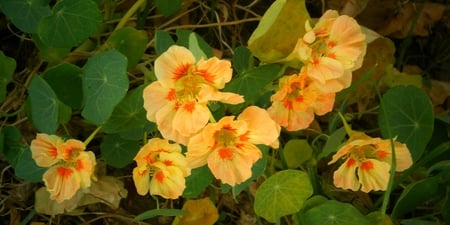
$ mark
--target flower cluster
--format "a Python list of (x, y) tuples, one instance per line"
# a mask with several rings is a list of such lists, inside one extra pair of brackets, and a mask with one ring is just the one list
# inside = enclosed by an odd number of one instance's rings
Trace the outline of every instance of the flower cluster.
[[(333, 179), (335, 186), (345, 189), (349, 189), (355, 191), (359, 190), (366, 192), (381, 190), (386, 190), (389, 180), (392, 161), (392, 149), (391, 140), (385, 140), (378, 138), (372, 138), (361, 132), (351, 132), (349, 140), (340, 148), (329, 163), (332, 164), (336, 162), (340, 159), (345, 159), (345, 161), (334, 173)], [(398, 142), (394, 140), (394, 144), (396, 164), (395, 171), (404, 171), (412, 165), (412, 159), (409, 151), (406, 145)]]
[(301, 130), (307, 128), (314, 119), (314, 114), (323, 115), (329, 112), (333, 109), (335, 94), (350, 85), (352, 78), (352, 71), (361, 67), (362, 61), (366, 51), (366, 47), (365, 36), (362, 32), (360, 27), (354, 19), (345, 15), (339, 16), (337, 12), (329, 9), (319, 20), (312, 29), (307, 22), (307, 32), (303, 37), (299, 39), (292, 53), (285, 59), (299, 61), (303, 64), (299, 73), (284, 77), (279, 80), (279, 90), (271, 97), (272, 105), (268, 110), (272, 118), (289, 131)]
[(205, 126), (202, 131), (191, 138), (188, 145), (188, 150), (186, 156), (190, 166), (194, 168), (207, 164), (214, 176), (222, 181), (222, 182), (233, 186), (243, 182), (251, 177), (251, 169), (254, 163), (263, 156), (256, 144), (260, 144), (269, 145), (275, 148), (278, 148), (278, 139), (280, 128), (269, 116), (265, 110), (255, 106), (249, 106), (235, 120), (234, 116), (225, 116), (216, 123), (211, 123)]
[(85, 151), (85, 144), (79, 140), (73, 139), (64, 140), (58, 136), (39, 133), (31, 143), (30, 147), (33, 158), (38, 166), (43, 167), (49, 167), (43, 176), (43, 180), (47, 189), (50, 193), (50, 197), (59, 203), (72, 198), (80, 188), (86, 188), (90, 187), (96, 163), (95, 156), (92, 151)]
[(219, 92), (232, 77), (231, 63), (225, 60), (221, 60), (215, 57), (206, 60), (200, 59), (197, 63), (193, 54), (187, 49), (183, 47), (174, 45), (156, 59), (155, 64), (155, 73), (157, 80), (146, 87), (143, 94), (144, 102), (144, 107), (147, 112), (147, 117), (149, 121), (156, 122), (159, 130), (164, 138), (186, 145), (190, 137), (204, 127), (208, 122), (211, 114), (207, 106), (209, 101), (217, 101), (232, 104), (236, 104), (244, 102), (243, 96), (232, 93)]
[(184, 156), (181, 152), (181, 146), (178, 144), (171, 144), (169, 141), (157, 138), (153, 138), (148, 141), (140, 150), (137, 154), (134, 159), (137, 165), (133, 171), (133, 178), (138, 194), (143, 195), (147, 194), (149, 192), (153, 195), (159, 195), (165, 198), (174, 199), (178, 198), (183, 192), (185, 188), (185, 177), (190, 175), (190, 169)]

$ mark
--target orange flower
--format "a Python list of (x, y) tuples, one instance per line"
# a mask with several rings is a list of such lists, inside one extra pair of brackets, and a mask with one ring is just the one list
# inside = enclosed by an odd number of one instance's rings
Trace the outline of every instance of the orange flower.
[(304, 65), (303, 72), (321, 85), (317, 86), (324, 92), (337, 92), (349, 86), (351, 82), (352, 76), (351, 72), (361, 67), (363, 58), (366, 52), (366, 47), (365, 36), (362, 32), (360, 27), (354, 19), (345, 15), (339, 16), (336, 10), (328, 10), (319, 20), (313, 28), (309, 27), (309, 22), (306, 27), (307, 33), (297, 43), (292, 54), (288, 58), (298, 58)]
[(32, 153), (32, 157), (36, 162), (37, 165), (44, 167), (51, 167), (43, 174), (43, 180), (47, 189), (50, 193), (50, 197), (59, 203), (72, 198), (80, 188), (88, 188), (91, 184), (91, 178), (93, 175), (96, 163), (94, 154), (90, 151), (86, 152), (84, 143), (78, 140), (70, 139), (64, 142), (60, 137), (53, 135), (41, 134), (37, 134), (37, 137), (31, 143), (30, 148)]
[(187, 162), (181, 151), (181, 146), (178, 144), (171, 144), (166, 140), (157, 138), (153, 138), (145, 145), (139, 151), (134, 159), (138, 165), (133, 171), (133, 178), (138, 194), (143, 195), (147, 194), (150, 190), (150, 195), (159, 195), (165, 198), (175, 199), (182, 195), (185, 188), (185, 177), (190, 175), (190, 168), (187, 167)]
[[(360, 189), (364, 192), (369, 192), (373, 190), (386, 190), (390, 174), (392, 155), (390, 140), (385, 140), (378, 138), (372, 138), (361, 132), (352, 132), (349, 139), (344, 146), (339, 149), (328, 164), (334, 163), (341, 158), (346, 160), (335, 172), (333, 177), (335, 186), (346, 189), (350, 189), (356, 191)], [(402, 171), (408, 168), (412, 165), (412, 159), (409, 151), (406, 145), (395, 141), (394, 143), (396, 158), (396, 171)]]
[(289, 131), (301, 130), (306, 128), (310, 125), (314, 118), (314, 114), (323, 115), (332, 110), (334, 103), (335, 93), (324, 93), (318, 89), (316, 85), (304, 74), (295, 75), (295, 73), (294, 75), (286, 76), (279, 80), (279, 85), (280, 89), (271, 97), (272, 106), (267, 109), (270, 116), (280, 125), (284, 127)]
[(232, 77), (232, 71), (230, 62), (213, 57), (207, 60), (201, 59), (196, 63), (194, 56), (188, 49), (178, 46), (173, 46), (155, 60), (155, 73), (158, 80), (152, 83), (144, 89), (143, 98), (148, 120), (156, 123), (163, 137), (177, 142), (183, 144), (187, 144), (188, 138), (196, 133), (208, 123), (210, 112), (207, 106), (209, 101), (218, 101), (230, 104), (235, 104), (242, 103), (244, 100), (242, 96), (232, 93), (227, 93), (219, 92)]
[(260, 144), (269, 145), (275, 148), (278, 148), (278, 139), (280, 128), (269, 116), (266, 110), (254, 106), (250, 106), (243, 111), (235, 120), (235, 116), (225, 116), (216, 123), (211, 123), (207, 125), (197, 134), (192, 137), (188, 144), (188, 150), (186, 154), (187, 161), (192, 168), (200, 167), (207, 164), (215, 177), (219, 179), (224, 183), (234, 186), (250, 178), (251, 176), (251, 169), (254, 163), (263, 156), (256, 144)]

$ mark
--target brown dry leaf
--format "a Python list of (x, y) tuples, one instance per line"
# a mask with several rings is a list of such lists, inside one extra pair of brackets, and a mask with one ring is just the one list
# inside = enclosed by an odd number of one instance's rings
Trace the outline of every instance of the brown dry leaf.
[(426, 2), (424, 3), (422, 11), (420, 11), (422, 6), (413, 2), (409, 2), (403, 6), (398, 13), (385, 27), (381, 27), (378, 31), (380, 34), (396, 38), (404, 38), (408, 36), (410, 28), (413, 24), (418, 13), (420, 13), (420, 16), (415, 25), (413, 30), (412, 35), (423, 36), (428, 36), (430, 28), (438, 21), (441, 19), (447, 7), (443, 4)]
[(184, 204), (182, 209), (188, 213), (183, 216), (176, 217), (172, 225), (213, 225), (217, 221), (219, 217), (217, 209), (211, 200), (207, 196), (206, 198), (195, 200), (187, 200)]
[(427, 90), (427, 92), (430, 97), (432, 103), (434, 107), (434, 110), (437, 114), (446, 110), (447, 106), (445, 105), (446, 101), (450, 96), (450, 83), (448, 82), (441, 81), (435, 80), (431, 80), (431, 88)]
[(368, 44), (367, 51), (361, 68), (353, 72), (353, 83), (357, 82), (362, 79), (371, 68), (375, 66), (374, 71), (370, 75), (369, 82), (363, 82), (352, 92), (348, 104), (357, 104), (358, 111), (361, 112), (365, 111), (368, 106), (376, 96), (376, 91), (373, 87), (374, 83), (380, 85), (380, 81), (385, 73), (385, 68), (395, 62), (395, 47), (391, 40), (381, 37)]

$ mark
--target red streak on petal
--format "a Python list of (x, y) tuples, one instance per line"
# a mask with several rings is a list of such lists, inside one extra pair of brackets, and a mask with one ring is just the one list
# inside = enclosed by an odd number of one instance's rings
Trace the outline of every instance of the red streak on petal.
[(161, 183), (164, 181), (165, 177), (164, 173), (162, 171), (158, 171), (154, 176), (157, 181)]
[(304, 97), (300, 95), (295, 99), (295, 101), (300, 103), (304, 101)]
[(148, 164), (152, 164), (154, 162), (153, 159), (152, 159), (150, 154), (149, 154), (144, 157), (144, 158)]
[(173, 161), (167, 160), (166, 159), (163, 163), (168, 166), (169, 166), (173, 165)]
[(195, 108), (196, 102), (192, 101), (193, 102), (189, 102), (183, 105), (183, 108), (187, 111), (191, 113), (193, 112)]
[(326, 55), (328, 56), (327, 57), (334, 59), (336, 59), (336, 55), (334, 53), (330, 53)]
[(361, 169), (367, 171), (369, 171), (373, 169), (374, 167), (373, 163), (370, 161), (364, 161), (366, 162), (362, 162), (360, 166)]
[(63, 167), (58, 167), (57, 170), (58, 175), (64, 178), (70, 177), (72, 175), (73, 171), (71, 169)]
[(76, 162), (76, 167), (75, 167), (77, 171), (79, 171), (83, 169), (84, 169), (84, 164), (81, 162), (83, 161), (78, 159)]
[(201, 70), (197, 71), (197, 73), (198, 74), (204, 78), (205, 80), (206, 81), (210, 83), (214, 83), (214, 76), (212, 74), (205, 70)]
[(376, 152), (377, 156), (381, 159), (385, 158), (388, 154), (388, 152), (381, 150), (380, 150)]
[(167, 100), (172, 101), (176, 99), (176, 93), (175, 89), (171, 88), (173, 89), (170, 89), (170, 90), (166, 97)]
[(293, 105), (291, 101), (287, 100), (286, 99), (283, 103), (283, 106), (286, 108), (291, 110), (292, 108), (293, 110)]
[(51, 156), (55, 158), (56, 158), (57, 154), (57, 149), (55, 148), (51, 148), (49, 153), (50, 155)]
[(316, 66), (320, 63), (319, 59), (314, 59), (312, 62), (312, 64)]
[(234, 153), (232, 149), (228, 148), (223, 148), (218, 150), (219, 157), (224, 160), (228, 160), (232, 158)]
[(171, 77), (175, 80), (177, 80), (185, 75), (186, 75), (188, 70), (191, 65), (189, 64), (185, 64), (178, 66), (173, 72), (173, 77)]
[(328, 43), (328, 47), (330, 47), (331, 48), (336, 46), (336, 43), (333, 41), (329, 41)]
[(346, 164), (346, 167), (350, 168), (351, 167), (356, 163), (356, 160), (353, 158), (349, 158)]

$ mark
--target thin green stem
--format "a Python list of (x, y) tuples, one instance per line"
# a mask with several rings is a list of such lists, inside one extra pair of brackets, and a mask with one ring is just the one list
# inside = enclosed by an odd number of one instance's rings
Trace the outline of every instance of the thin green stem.
[(347, 122), (345, 118), (339, 110), (338, 113), (338, 114), (341, 119), (344, 126), (346, 132), (349, 136), (354, 132), (350, 127)]
[[(392, 157), (391, 164), (389, 181), (385, 193), (384, 193), (382, 205), (380, 210), (382, 215), (382, 218), (384, 218), (389, 202), (391, 193), (393, 188), (395, 175), (396, 165), (396, 154), (395, 150), (394, 141), (392, 137), (392, 132), (390, 128), (390, 124), (388, 120), (385, 120), (388, 134), (388, 136), (390, 139), (391, 149), (392, 153)], [(381, 112), (387, 119), (387, 113), (385, 109), (381, 94), (375, 84), (375, 88), (377, 92), (378, 97), (380, 100)]]
[(119, 29), (125, 26), (125, 25), (128, 21), (135, 13), (141, 6), (147, 2), (147, 0), (137, 0), (133, 5), (125, 14), (119, 22), (115, 28), (114, 31)]
[(90, 143), (97, 133), (101, 130), (101, 126), (100, 126), (96, 128), (84, 142), (84, 143), (86, 146)]

